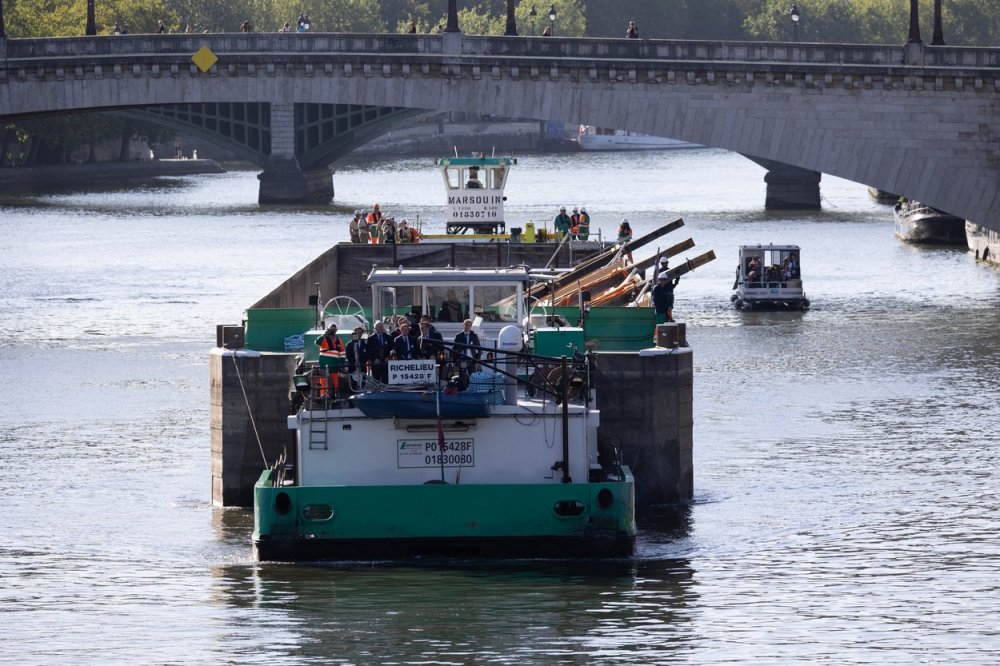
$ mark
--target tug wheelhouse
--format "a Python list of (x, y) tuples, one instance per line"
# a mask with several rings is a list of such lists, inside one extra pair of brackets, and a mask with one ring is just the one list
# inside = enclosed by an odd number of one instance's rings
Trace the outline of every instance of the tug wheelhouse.
[(462, 157), (438, 159), (437, 164), (441, 171), (447, 194), (447, 215), (446, 232), (450, 234), (462, 234), (470, 231), (475, 234), (497, 234), (505, 232), (504, 203), (504, 191), (511, 166), (516, 165), (516, 160), (508, 157)]

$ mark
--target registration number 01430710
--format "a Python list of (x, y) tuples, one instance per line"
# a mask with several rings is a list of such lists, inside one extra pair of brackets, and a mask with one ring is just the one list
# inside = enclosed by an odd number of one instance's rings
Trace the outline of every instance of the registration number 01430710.
[(473, 467), (475, 458), (474, 453), (474, 440), (470, 438), (450, 439), (445, 440), (443, 450), (436, 438), (398, 440), (397, 453), (397, 464), (399, 469), (410, 468), (438, 468), (442, 465), (449, 468), (466, 467)]

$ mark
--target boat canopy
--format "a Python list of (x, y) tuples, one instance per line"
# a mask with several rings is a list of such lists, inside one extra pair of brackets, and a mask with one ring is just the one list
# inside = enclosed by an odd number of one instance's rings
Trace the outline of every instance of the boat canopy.
[(740, 260), (739, 265), (741, 278), (749, 283), (768, 282), (781, 282), (791, 279), (797, 279), (801, 277), (800, 255), (800, 247), (796, 245), (756, 244), (758, 245), (743, 245), (739, 247)]

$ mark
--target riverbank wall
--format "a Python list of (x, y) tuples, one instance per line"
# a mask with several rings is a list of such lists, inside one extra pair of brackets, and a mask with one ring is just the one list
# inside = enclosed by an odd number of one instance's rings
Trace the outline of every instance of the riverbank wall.
[(178, 176), (200, 174), (223, 173), (224, 169), (217, 161), (209, 159), (165, 159), (123, 162), (100, 162), (75, 165), (60, 165), (25, 167), (0, 168), (0, 189), (53, 186), (78, 182), (116, 182), (146, 179), (165, 176)]

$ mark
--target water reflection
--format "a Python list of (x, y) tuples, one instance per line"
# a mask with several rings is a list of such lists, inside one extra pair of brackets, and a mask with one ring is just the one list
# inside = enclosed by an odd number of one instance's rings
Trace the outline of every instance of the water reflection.
[(662, 659), (690, 639), (691, 603), (696, 600), (692, 570), (686, 560), (630, 561), (599, 562), (478, 562), (460, 561), (401, 565), (387, 563), (321, 566), (272, 564), (220, 567), (215, 575), (219, 599), (240, 611), (240, 625), (249, 620), (262, 635), (278, 638), (263, 649), (271, 654), (306, 661), (362, 662), (427, 661), (432, 663), (477, 662), (521, 663), (562, 658), (571, 662), (621, 658), (631, 660)]

